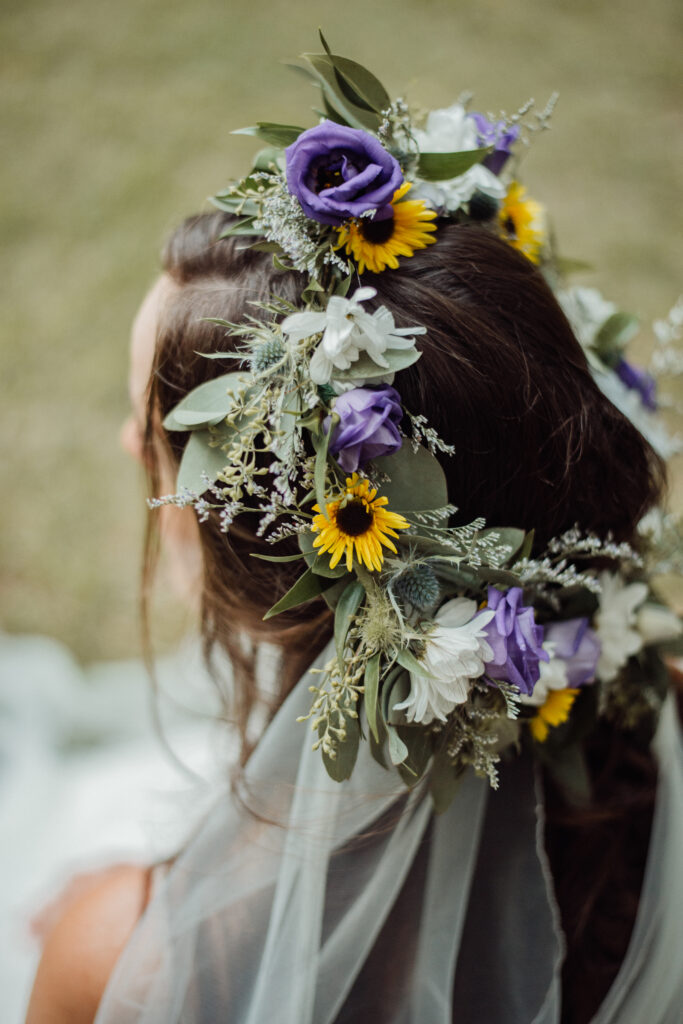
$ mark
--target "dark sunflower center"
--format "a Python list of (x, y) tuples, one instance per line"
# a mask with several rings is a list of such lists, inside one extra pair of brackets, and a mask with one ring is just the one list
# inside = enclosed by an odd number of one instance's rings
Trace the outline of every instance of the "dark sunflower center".
[(359, 500), (352, 500), (338, 510), (336, 518), (337, 525), (339, 529), (349, 536), (358, 536), (368, 531), (372, 524), (373, 520), (373, 516), (367, 509), (364, 503)]
[(504, 221), (503, 224), (504, 231), (512, 238), (516, 238), (516, 226), (514, 221), (511, 216), (507, 216)]
[(364, 239), (372, 244), (380, 245), (385, 243), (393, 236), (394, 230), (394, 218), (392, 216), (380, 220), (367, 218), (361, 218), (360, 223), (360, 230)]

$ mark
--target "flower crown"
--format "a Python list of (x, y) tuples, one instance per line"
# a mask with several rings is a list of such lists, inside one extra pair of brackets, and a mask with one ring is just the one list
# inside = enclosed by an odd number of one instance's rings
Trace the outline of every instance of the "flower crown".
[[(454, 456), (420, 411), (403, 407), (399, 374), (421, 357), (414, 341), (425, 327), (398, 328), (388, 308), (364, 309), (376, 290), (352, 285), (360, 272), (388, 272), (436, 239), (438, 217), (476, 223), (504, 238), (540, 268), (555, 290), (602, 388), (665, 455), (675, 448), (656, 411), (654, 376), (629, 364), (622, 354), (635, 322), (591, 289), (564, 288), (564, 274), (572, 267), (555, 254), (544, 210), (515, 179), (520, 152), (548, 123), (555, 98), (538, 114), (529, 103), (512, 116), (493, 117), (469, 111), (466, 100), (432, 112), (419, 124), (404, 100), (392, 101), (379, 81), (361, 65), (332, 53), (321, 34), (324, 53), (306, 55), (304, 71), (322, 91), (321, 122), (308, 129), (269, 123), (242, 130), (268, 145), (257, 154), (251, 172), (216, 196), (213, 203), (236, 217), (224, 234), (243, 238), (247, 247), (272, 253), (276, 268), (301, 270), (308, 278), (299, 309), (275, 297), (239, 324), (218, 320), (237, 341), (236, 350), (209, 356), (233, 361), (238, 368), (195, 388), (165, 417), (165, 429), (190, 433), (179, 470), (178, 493), (149, 502), (194, 506), (201, 522), (214, 513), (225, 531), (241, 512), (258, 510), (258, 533), (272, 543), (295, 534), (300, 554), (254, 556), (274, 562), (301, 561), (302, 574), (266, 618), (322, 596), (334, 612), (334, 654), (312, 689), (310, 719), (327, 771), (337, 781), (351, 775), (361, 740), (367, 740), (377, 761), (394, 764), (408, 787), (428, 773), (436, 809), (446, 808), (467, 766), (497, 785), (497, 765), (505, 749), (530, 741), (576, 793), (584, 781), (579, 742), (588, 721), (605, 714), (627, 726), (658, 708), (665, 688), (657, 648), (681, 634), (680, 620), (652, 597), (643, 560), (629, 546), (572, 531), (552, 541), (542, 557), (532, 558), (532, 535), (510, 528), (488, 529), (483, 520), (454, 528), (445, 477), (436, 454)], [(657, 373), (681, 371), (673, 346), (683, 328), (683, 305), (658, 326)], [(654, 540), (675, 552), (671, 521), (661, 516), (642, 525), (652, 568), (663, 568)], [(580, 568), (598, 557), (613, 570)]]

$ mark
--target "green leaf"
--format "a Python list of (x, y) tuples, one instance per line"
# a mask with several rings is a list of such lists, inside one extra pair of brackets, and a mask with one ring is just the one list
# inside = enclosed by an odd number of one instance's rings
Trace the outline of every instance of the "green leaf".
[(554, 261), (557, 271), (562, 275), (580, 272), (589, 272), (595, 269), (593, 265), (588, 262), (578, 259), (557, 256)]
[[(203, 494), (210, 485), (203, 478), (203, 474), (207, 475), (210, 481), (214, 482), (227, 463), (226, 456), (220, 447), (212, 446), (208, 443), (214, 436), (207, 430), (198, 430), (191, 433), (186, 444), (178, 471), (177, 486), (178, 490), (185, 488), (195, 493)], [(226, 435), (226, 441), (229, 436), (229, 431)]]
[(636, 317), (626, 312), (618, 311), (609, 316), (600, 328), (595, 338), (594, 347), (603, 358), (616, 350), (622, 350), (639, 330), (639, 323)]
[(398, 372), (414, 364), (420, 357), (420, 353), (416, 348), (403, 350), (391, 349), (384, 351), (383, 356), (388, 365), (384, 367), (380, 366), (366, 353), (361, 353), (360, 357), (347, 370), (335, 371), (335, 378), (341, 380), (354, 380), (359, 378), (372, 379), (385, 376), (392, 372)]
[(311, 569), (307, 569), (284, 596), (264, 615), (264, 620), (269, 619), (282, 612), (306, 603), (319, 596), (331, 585), (331, 581), (313, 573)]
[(321, 31), (319, 30), (320, 39), (327, 54), (337, 74), (339, 83), (346, 98), (358, 106), (380, 114), (390, 106), (391, 100), (386, 90), (376, 77), (361, 65), (347, 58), (333, 55)]
[(372, 460), (377, 470), (390, 478), (390, 482), (381, 484), (380, 493), (389, 499), (390, 511), (406, 513), (439, 509), (448, 504), (448, 493), (446, 477), (437, 459), (425, 448), (420, 446), (415, 452), (407, 439), (397, 453)]
[(524, 542), (526, 535), (524, 530), (517, 528), (504, 528), (487, 528), (477, 532), (475, 540), (479, 540), (484, 539), (494, 534), (499, 538), (498, 543), (507, 545), (511, 549), (509, 559), (512, 559), (518, 553)]
[(535, 537), (535, 530), (532, 530), (526, 533), (524, 541), (515, 559), (515, 562), (530, 558), (531, 556), (533, 546)]
[(347, 585), (347, 581), (342, 579), (333, 580), (331, 578), (328, 583), (332, 584), (323, 592), (322, 597), (330, 609), (334, 612), (339, 599), (343, 593)]
[(408, 649), (400, 649), (396, 651), (396, 660), (401, 666), (409, 672), (414, 673), (429, 678), (435, 678), (427, 669), (423, 662), (419, 661)]
[(283, 151), (281, 147), (269, 146), (258, 151), (254, 158), (253, 167), (254, 171), (264, 172), (268, 172), (272, 171), (272, 166), (278, 164), (278, 160), (282, 157)]
[(256, 126), (251, 126), (241, 129), (235, 130), (230, 134), (253, 136), (273, 146), (280, 148), (286, 147), (293, 143), (305, 129), (300, 127), (267, 122), (257, 122)]
[[(334, 781), (341, 782), (350, 777), (354, 768), (358, 753), (360, 738), (360, 726), (358, 718), (345, 718), (346, 739), (338, 744), (335, 758), (333, 759), (323, 752), (323, 761), (328, 774)], [(324, 723), (320, 723), (319, 734), (324, 730)]]
[(367, 661), (364, 678), (364, 704), (369, 730), (377, 743), (380, 739), (378, 720), (379, 678), (381, 654), (377, 652)]
[(218, 237), (222, 239), (229, 237), (251, 237), (263, 234), (253, 227), (255, 218), (251, 217), (246, 217), (225, 229)]
[(314, 486), (319, 510), (327, 519), (325, 487), (327, 471), (327, 458), (330, 440), (333, 431), (340, 418), (333, 414), (330, 428), (327, 432), (321, 427), (319, 433), (311, 432), (311, 438), (316, 454), (314, 473)]
[(415, 785), (423, 775), (432, 757), (432, 746), (429, 735), (424, 728), (414, 726), (397, 726), (397, 733), (408, 749), (408, 756), (404, 763), (397, 768), (405, 784), (410, 787)]
[(356, 580), (347, 586), (337, 602), (335, 613), (334, 630), (334, 636), (339, 666), (344, 665), (344, 649), (348, 632), (354, 617), (365, 597), (365, 590), (362, 584)]
[(411, 681), (407, 671), (402, 671), (396, 674), (391, 685), (386, 687), (384, 710), (384, 719), (386, 723), (396, 726), (406, 724), (407, 719), (404, 710), (396, 710), (395, 705), (401, 703), (408, 698), (411, 688)]
[(439, 814), (444, 813), (451, 804), (461, 783), (464, 774), (462, 770), (458, 771), (451, 763), (445, 751), (441, 750), (434, 755), (430, 776), (430, 789), (435, 812)]
[(492, 146), (483, 148), (454, 153), (421, 153), (419, 157), (419, 165), (418, 172), (420, 177), (428, 181), (437, 181), (448, 180), (459, 176), (481, 161), (494, 150)]
[(298, 535), (298, 542), (307, 564), (315, 573), (329, 578), (336, 579), (349, 576), (345, 561), (338, 563), (334, 568), (330, 568), (330, 554), (319, 554), (318, 550), (313, 546), (314, 536), (312, 531)]
[(295, 554), (278, 556), (259, 553), (251, 552), (251, 556), (260, 560), (276, 563), (287, 563), (300, 560), (304, 557), (303, 554)]
[[(163, 422), (164, 428), (169, 431), (184, 431), (216, 423), (227, 416), (232, 410), (235, 404), (235, 393), (244, 392), (246, 380), (243, 374), (233, 372), (212, 379), (193, 389), (168, 413)], [(182, 413), (182, 418), (177, 414)]]
[(407, 758), (409, 753), (408, 748), (399, 735), (395, 727), (391, 725), (387, 725), (389, 755), (393, 765), (398, 765), (403, 763)]
[(381, 124), (381, 116), (373, 110), (369, 110), (364, 106), (359, 105), (350, 99), (342, 85), (339, 75), (327, 54), (303, 54), (304, 59), (308, 61), (324, 93), (325, 98), (329, 104), (337, 113), (342, 115), (350, 126), (375, 133)]

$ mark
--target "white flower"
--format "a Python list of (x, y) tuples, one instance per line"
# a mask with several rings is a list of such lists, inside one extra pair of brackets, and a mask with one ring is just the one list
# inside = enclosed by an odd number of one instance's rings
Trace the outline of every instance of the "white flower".
[(569, 686), (567, 667), (564, 659), (555, 656), (555, 643), (549, 641), (543, 644), (543, 648), (549, 655), (551, 659), (547, 662), (539, 661), (540, 675), (531, 695), (520, 694), (519, 699), (521, 703), (532, 706), (539, 706), (543, 705), (550, 691), (564, 689)]
[(646, 584), (642, 583), (625, 584), (621, 576), (607, 572), (602, 572), (599, 577), (601, 586), (600, 607), (595, 618), (595, 627), (601, 646), (601, 651), (597, 666), (596, 674), (603, 682), (608, 682), (615, 678), (619, 670), (631, 656), (637, 653), (643, 647), (643, 639), (636, 628), (636, 609), (646, 598), (648, 591)]
[(506, 187), (494, 173), (480, 164), (475, 164), (464, 173), (448, 181), (430, 182), (421, 182), (414, 187), (411, 194), (415, 199), (423, 199), (429, 206), (438, 211), (454, 212), (471, 199), (476, 190), (501, 200), (506, 194)]
[(636, 615), (636, 627), (645, 645), (659, 644), (673, 640), (680, 636), (683, 631), (683, 625), (678, 615), (669, 608), (651, 603), (646, 603), (638, 611)]
[(392, 314), (384, 305), (371, 314), (362, 309), (361, 303), (375, 296), (376, 290), (368, 286), (356, 290), (350, 298), (334, 296), (329, 299), (326, 309), (320, 312), (309, 311), (292, 314), (283, 321), (282, 328), (290, 343), (295, 344), (318, 333), (324, 334), (310, 362), (310, 379), (316, 384), (326, 384), (335, 375), (334, 370), (348, 370), (362, 352), (366, 352), (375, 363), (391, 370), (383, 353), (389, 349), (411, 349), (414, 344), (414, 336), (427, 332), (425, 327), (397, 328)]
[[(434, 182), (419, 181), (414, 187), (410, 195), (416, 199), (423, 199), (429, 206), (438, 211), (456, 212), (477, 190), (497, 199), (502, 199), (506, 193), (506, 187), (494, 173), (480, 164), (475, 164), (464, 173), (451, 179)], [(450, 107), (431, 111), (424, 130), (415, 130), (414, 135), (420, 151), (426, 153), (449, 153), (469, 151), (479, 148), (477, 126), (462, 105), (457, 103)]]
[(582, 287), (574, 287), (558, 291), (556, 297), (571, 326), (574, 333), (584, 349), (591, 348), (600, 329), (607, 320), (611, 316), (617, 311), (616, 305), (610, 301), (606, 300), (597, 289)]
[(416, 129), (413, 134), (421, 152), (450, 153), (478, 149), (478, 134), (476, 124), (461, 104), (457, 103), (448, 108), (442, 108), (431, 111), (428, 116), (425, 129)]
[(393, 707), (397, 710), (405, 710), (408, 721), (425, 724), (437, 719), (443, 721), (456, 704), (466, 701), (472, 680), (484, 674), (485, 662), (493, 659), (493, 653), (486, 639), (485, 627), (495, 615), (494, 611), (485, 611), (477, 614), (477, 602), (464, 598), (448, 600), (435, 616), (436, 625), (428, 638), (422, 662), (429, 676), (410, 672), (411, 690), (407, 699)]

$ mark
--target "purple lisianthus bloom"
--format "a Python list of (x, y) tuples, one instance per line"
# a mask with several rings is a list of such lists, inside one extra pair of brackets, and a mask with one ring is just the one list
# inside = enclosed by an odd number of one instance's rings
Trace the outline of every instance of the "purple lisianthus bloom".
[(646, 371), (629, 363), (625, 359), (620, 358), (615, 368), (615, 372), (621, 381), (631, 390), (635, 390), (639, 393), (643, 406), (652, 411), (657, 411), (656, 390), (656, 380)]
[[(335, 400), (334, 411), (340, 418), (330, 442), (329, 450), (338, 460), (341, 467), (347, 472), (353, 472), (374, 458), (398, 451), (402, 445), (402, 438), (397, 427), (403, 416), (400, 395), (392, 386), (385, 385), (374, 388), (357, 388), (346, 392)], [(327, 417), (323, 425), (327, 432), (330, 428), (331, 418)]]
[(567, 686), (577, 687), (594, 679), (601, 648), (597, 635), (588, 625), (588, 619), (583, 617), (550, 624), (545, 628), (545, 642), (553, 645), (553, 657), (563, 661), (567, 674)]
[(531, 695), (540, 675), (539, 661), (549, 661), (549, 654), (543, 649), (544, 628), (535, 622), (534, 608), (522, 605), (522, 588), (512, 586), (505, 594), (489, 585), (486, 609), (495, 611), (494, 617), (485, 628), (486, 637), (495, 657), (486, 663), (486, 673), (495, 679), (508, 681), (526, 695)]
[(337, 124), (328, 120), (304, 132), (286, 150), (286, 173), (288, 189), (299, 201), (307, 216), (325, 224), (339, 226), (345, 221), (371, 210), (375, 211), (375, 219), (385, 219), (392, 215), (391, 199), (403, 180), (402, 171), (396, 159), (368, 132)]
[(498, 176), (511, 153), (511, 148), (519, 135), (519, 129), (517, 125), (507, 126), (505, 121), (501, 120), (491, 122), (482, 113), (472, 113), (468, 115), (474, 120), (478, 134), (477, 142), (479, 146), (493, 146), (495, 150), (482, 161), (482, 165)]

